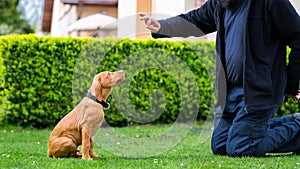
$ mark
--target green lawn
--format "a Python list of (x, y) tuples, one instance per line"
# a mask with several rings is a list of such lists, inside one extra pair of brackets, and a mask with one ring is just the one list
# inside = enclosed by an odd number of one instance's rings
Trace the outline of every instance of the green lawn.
[(260, 168), (281, 168), (285, 169), (300, 168), (300, 157), (291, 154), (281, 155), (274, 155), (262, 158), (231, 158), (223, 156), (216, 156), (211, 153), (209, 145), (209, 136), (202, 133), (209, 133), (208, 130), (199, 131), (200, 126), (194, 126), (192, 129), (182, 130), (185, 126), (176, 128), (170, 128), (170, 126), (162, 125), (148, 126), (136, 126), (121, 128), (110, 128), (100, 129), (95, 137), (95, 141), (97, 145), (95, 148), (95, 152), (104, 158), (88, 161), (77, 159), (52, 159), (47, 157), (47, 140), (51, 130), (38, 130), (24, 129), (17, 127), (12, 127), (0, 128), (0, 168), (17, 168), (21, 169), (26, 168), (30, 169), (37, 168), (45, 169), (50, 168), (56, 168), (54, 169), (65, 168), (87, 169), (94, 168), (109, 168), (113, 169), (122, 168), (153, 168), (157, 169), (162, 168), (233, 168), (251, 168), (255, 169)]

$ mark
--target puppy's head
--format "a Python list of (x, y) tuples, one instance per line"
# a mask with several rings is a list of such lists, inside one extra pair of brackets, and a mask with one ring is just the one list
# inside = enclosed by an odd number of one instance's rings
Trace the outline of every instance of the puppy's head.
[(125, 80), (125, 75), (123, 70), (120, 71), (112, 72), (107, 71), (103, 72), (102, 72), (98, 74), (94, 77), (94, 82), (97, 82), (100, 86), (103, 89), (107, 89), (112, 88), (118, 85)]

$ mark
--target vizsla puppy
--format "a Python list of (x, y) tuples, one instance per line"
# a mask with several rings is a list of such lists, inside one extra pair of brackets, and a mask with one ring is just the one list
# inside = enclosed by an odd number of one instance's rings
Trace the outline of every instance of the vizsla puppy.
[[(103, 72), (98, 74), (94, 77), (93, 82), (90, 88), (89, 87), (88, 93), (76, 107), (59, 122), (53, 130), (49, 138), (48, 143), (48, 156), (53, 158), (66, 157), (80, 158), (89, 160), (93, 158), (101, 158), (94, 154), (92, 137), (95, 135), (96, 131), (100, 128), (104, 118), (104, 113), (103, 109), (108, 107), (109, 105), (106, 101), (113, 88), (125, 80), (125, 76), (123, 71), (119, 71), (117, 72)], [(80, 145), (82, 145), (82, 156), (79, 154), (79, 150), (76, 149)]]

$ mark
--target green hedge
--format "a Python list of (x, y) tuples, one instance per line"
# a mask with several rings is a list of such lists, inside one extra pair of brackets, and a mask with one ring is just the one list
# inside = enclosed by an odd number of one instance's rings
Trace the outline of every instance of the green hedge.
[[(115, 104), (115, 98), (120, 98), (124, 91), (121, 86), (115, 90), (109, 100), (111, 107), (106, 113), (106, 120), (110, 125), (123, 126), (135, 119), (139, 119), (143, 122), (162, 123), (170, 123), (177, 119), (185, 101), (190, 99), (196, 93), (181, 95), (182, 90), (189, 91), (192, 85), (188, 78), (195, 78), (197, 86), (200, 91), (200, 100), (193, 101), (188, 105), (198, 109), (199, 114), (198, 118), (207, 117), (211, 103), (211, 93), (212, 85), (205, 67), (193, 49), (193, 45), (180, 42), (170, 42), (150, 40), (140, 40), (118, 39), (68, 38), (39, 37), (32, 35), (23, 35), (21, 36), (5, 36), (0, 38), (0, 61), (1, 65), (0, 69), (2, 77), (1, 89), (2, 107), (1, 112), (4, 123), (42, 128), (54, 125), (77, 104), (85, 94), (92, 81), (93, 76), (99, 72), (106, 70), (113, 71), (125, 68), (126, 76), (130, 73), (129, 82), (125, 94), (127, 96), (125, 104), (119, 99), (121, 103)], [(165, 57), (166, 64), (154, 61), (168, 55), (173, 56), (179, 65), (186, 65), (193, 77), (186, 76), (185, 70), (181, 70), (181, 66), (168, 64), (171, 58)], [(213, 58), (213, 43), (201, 42), (203, 56)], [(193, 113), (187, 112), (182, 115), (180, 120), (192, 119)], [(134, 112), (125, 112), (129, 104)], [(158, 115), (155, 111), (159, 106), (163, 111)], [(176, 79), (167, 71), (175, 71)], [(152, 105), (156, 106), (151, 112)]]
[(5, 74), (4, 85), (5, 95), (3, 100), (7, 106), (3, 113), (4, 122), (12, 124), (25, 126), (32, 125), (38, 127), (46, 127), (57, 122), (57, 119), (61, 118), (67, 111), (71, 110), (73, 106), (70, 101), (72, 98), (70, 85), (72, 80), (73, 68), (75, 64), (75, 60), (84, 44), (85, 40), (74, 39), (52, 38), (48, 37), (42, 38), (31, 35), (29, 36), (11, 36), (1, 37), (0, 42), (0, 58), (4, 59)]
[[(215, 43), (202, 41), (192, 42), (176, 42), (149, 40), (109, 39), (81, 38), (66, 38), (40, 37), (32, 35), (23, 35), (21, 36), (6, 36), (0, 37), (0, 97), (1, 101), (0, 118), (0, 124), (10, 124), (42, 128), (55, 125), (61, 118), (74, 108), (82, 98), (91, 84), (93, 76), (99, 72), (106, 70), (112, 71), (124, 69), (126, 76), (125, 82), (116, 88), (108, 100), (111, 104), (111, 108), (105, 111), (105, 119), (112, 126), (124, 126), (131, 122), (150, 123), (171, 123), (177, 120), (185, 121), (194, 119), (196, 114), (198, 120), (206, 118), (215, 99), (213, 92), (215, 48)], [(295, 106), (285, 107), (287, 113), (294, 111)]]

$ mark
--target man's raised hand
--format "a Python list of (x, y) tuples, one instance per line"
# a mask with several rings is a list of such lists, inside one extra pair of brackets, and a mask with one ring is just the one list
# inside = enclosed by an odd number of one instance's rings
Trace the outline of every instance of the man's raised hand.
[(151, 32), (156, 33), (159, 31), (161, 26), (159, 22), (155, 19), (143, 12), (139, 12), (138, 15), (139, 13), (140, 20), (145, 22), (146, 26), (146, 28), (150, 30)]

